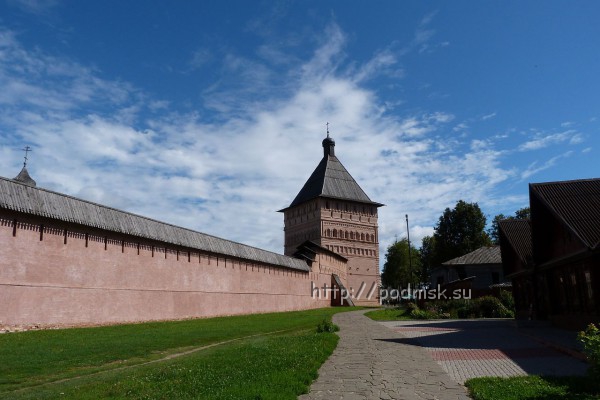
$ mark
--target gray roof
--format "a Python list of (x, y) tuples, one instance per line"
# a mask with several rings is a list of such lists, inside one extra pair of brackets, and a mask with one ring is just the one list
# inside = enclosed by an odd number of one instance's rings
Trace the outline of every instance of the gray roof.
[(24, 165), (22, 169), (19, 173), (14, 179), (14, 180), (22, 183), (29, 186), (36, 186), (36, 182), (32, 179), (27, 170), (26, 166)]
[(499, 221), (498, 225), (500, 230), (503, 234), (503, 237), (507, 239), (508, 243), (514, 250), (524, 263), (530, 263), (533, 258), (531, 223), (529, 219), (518, 219), (507, 219)]
[(566, 224), (577, 237), (590, 249), (600, 249), (600, 178), (542, 183), (530, 183), (530, 193), (535, 195), (561, 220)]
[(500, 246), (484, 246), (476, 250), (467, 254), (442, 263), (442, 265), (468, 265), (491, 264), (500, 264), (502, 263), (500, 250)]
[(77, 224), (110, 231), (159, 241), (188, 248), (249, 260), (304, 271), (309, 271), (308, 265), (304, 261), (209, 235), (112, 208), (41, 188), (34, 187), (0, 176), (0, 208)]
[(374, 202), (370, 199), (341, 163), (335, 155), (325, 155), (320, 162), (305, 184), (288, 208), (290, 208), (318, 197), (323, 197), (335, 199), (347, 200), (370, 204), (377, 206), (382, 206), (383, 204)]

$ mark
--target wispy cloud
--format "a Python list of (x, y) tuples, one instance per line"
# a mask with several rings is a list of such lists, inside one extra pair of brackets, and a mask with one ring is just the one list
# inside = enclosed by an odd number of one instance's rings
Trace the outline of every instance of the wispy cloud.
[(425, 16), (421, 21), (415, 33), (414, 43), (417, 48), (419, 53), (427, 52), (430, 49), (429, 42), (435, 33), (434, 29), (428, 28), (437, 13), (437, 10)]
[(577, 131), (573, 130), (567, 130), (567, 131), (556, 133), (551, 134), (541, 133), (537, 133), (534, 135), (534, 139), (528, 141), (524, 143), (519, 146), (519, 150), (522, 151), (538, 150), (547, 147), (551, 145), (556, 144), (567, 142), (574, 144), (580, 143), (582, 139), (581, 135)]
[(452, 128), (453, 131), (456, 132), (461, 132), (466, 130), (470, 127), (464, 122), (461, 122)]
[(556, 164), (560, 159), (570, 157), (573, 153), (571, 150), (560, 155), (553, 157), (541, 164), (536, 161), (530, 164), (527, 169), (521, 172), (521, 180), (525, 180), (538, 173), (542, 171), (552, 167), (556, 165)]
[(397, 63), (397, 58), (393, 51), (386, 49), (375, 54), (375, 56), (362, 66), (359, 71), (353, 74), (354, 80), (357, 82), (362, 82), (373, 78), (380, 74), (383, 74), (395, 78), (400, 78), (404, 77), (404, 72), (402, 68), (394, 67)]
[[(1, 31), (0, 86), (7, 89), (0, 94), (0, 168), (8, 177), (18, 172), (21, 154), (13, 150), (25, 143), (35, 146), (30, 171), (41, 186), (237, 241), (280, 252), (283, 248), (282, 217), (274, 211), (287, 206), (296, 195), (322, 156), (321, 141), (325, 133), (325, 122), (329, 121), (339, 158), (372, 199), (388, 205), (381, 209), (380, 238), (383, 248), (401, 231), (398, 223), (408, 212), (415, 227), (415, 242), (430, 232), (440, 212), (460, 199), (496, 205), (503, 196), (496, 187), (511, 178), (524, 178), (557, 162), (551, 160), (540, 166), (532, 163), (525, 172), (502, 166), (503, 152), (494, 148), (494, 142), (482, 138), (471, 140), (454, 137), (455, 115), (445, 110), (411, 111), (399, 117), (386, 114), (387, 105), (365, 82), (375, 76), (385, 76), (397, 69), (397, 58), (385, 48), (363, 63), (345, 62), (346, 36), (339, 26), (332, 22), (310, 57), (296, 63), (282, 74), (272, 69), (272, 63), (244, 57), (231, 50), (223, 59), (222, 70), (240, 78), (237, 83), (224, 79), (206, 91), (198, 112), (184, 112), (172, 108), (168, 100), (153, 98), (126, 82), (105, 80), (93, 69), (73, 61), (23, 47), (11, 31)], [(576, 139), (576, 131), (565, 131), (565, 138), (542, 134), (522, 145), (524, 151)], [(202, 117), (207, 109), (217, 111), (212, 118)]]
[(7, 0), (8, 3), (21, 9), (27, 12), (38, 15), (43, 14), (55, 7), (59, 3), (58, 0)]
[(211, 50), (207, 48), (199, 48), (193, 52), (190, 62), (190, 67), (193, 69), (199, 69), (214, 60), (214, 56)]

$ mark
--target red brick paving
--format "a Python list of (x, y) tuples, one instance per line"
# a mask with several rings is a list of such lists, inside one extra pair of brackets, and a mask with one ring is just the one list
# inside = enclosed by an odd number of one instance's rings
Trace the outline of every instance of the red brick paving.
[(430, 353), (433, 359), (437, 361), (475, 360), (508, 359), (530, 358), (545, 357), (557, 357), (558, 353), (553, 350), (545, 348), (521, 348), (517, 349), (456, 349), (430, 350)]
[(425, 328), (421, 327), (403, 327), (399, 328), (393, 329), (398, 332), (409, 331), (433, 332), (443, 331), (444, 332), (459, 331), (456, 329), (451, 328), (429, 327)]
[(462, 384), (468, 379), (481, 376), (511, 376), (532, 374), (553, 375), (577, 375), (586, 373), (587, 365), (578, 360), (523, 335), (515, 328), (511, 321), (505, 320), (446, 320), (442, 321), (393, 321), (382, 323), (408, 339), (412, 344), (424, 348), (437, 363), (457, 382)]

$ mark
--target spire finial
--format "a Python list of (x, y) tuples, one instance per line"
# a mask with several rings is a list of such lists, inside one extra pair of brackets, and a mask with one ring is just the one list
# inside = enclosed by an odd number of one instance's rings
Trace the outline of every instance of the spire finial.
[(24, 149), (21, 150), (25, 151), (25, 153), (23, 167), (27, 167), (26, 166), (28, 159), (28, 153), (32, 151), (31, 147), (27, 145)]
[(329, 122), (326, 123), (327, 131), (327, 137), (323, 140), (322, 144), (324, 149), (324, 156), (334, 156), (335, 154), (334, 150), (335, 142), (330, 136), (329, 133)]
[(25, 153), (24, 158), (23, 167), (19, 174), (12, 180), (14, 180), (23, 184), (34, 187), (36, 186), (36, 182), (30, 176), (28, 172), (26, 167), (28, 159), (28, 153), (32, 151), (32, 149), (30, 146), (26, 146), (26, 147), (22, 149)]

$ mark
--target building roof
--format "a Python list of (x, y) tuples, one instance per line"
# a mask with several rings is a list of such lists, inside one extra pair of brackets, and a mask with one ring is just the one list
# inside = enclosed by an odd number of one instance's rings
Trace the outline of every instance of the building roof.
[(500, 246), (484, 246), (476, 250), (467, 254), (450, 260), (441, 264), (445, 266), (458, 265), (468, 265), (491, 264), (500, 264), (502, 263), (500, 250)]
[(596, 249), (600, 247), (600, 178), (591, 179), (530, 184), (530, 192), (536, 195), (548, 208), (554, 214), (590, 249)]
[(271, 252), (173, 225), (91, 202), (63, 194), (40, 188), (29, 186), (20, 182), (0, 177), (0, 208), (77, 224), (110, 231), (159, 241), (198, 250), (240, 258), (308, 272), (309, 268), (305, 261)]
[(31, 178), (25, 165), (24, 165), (22, 169), (19, 173), (14, 179), (14, 180), (22, 183), (26, 185), (35, 187), (36, 185), (36, 181)]
[(503, 233), (509, 244), (525, 264), (531, 263), (533, 259), (532, 237), (531, 226), (531, 221), (528, 219), (507, 219), (499, 221), (498, 226)]
[(309, 260), (311, 263), (315, 261), (317, 252), (327, 254), (341, 261), (346, 262), (349, 260), (347, 258), (312, 241), (308, 240), (298, 246), (294, 256), (305, 259)]
[(288, 208), (290, 208), (319, 197), (353, 201), (374, 205), (378, 207), (383, 205), (383, 204), (372, 201), (353, 178), (335, 155), (333, 149), (335, 142), (328, 136), (323, 142), (324, 152), (324, 156), (316, 168)]

